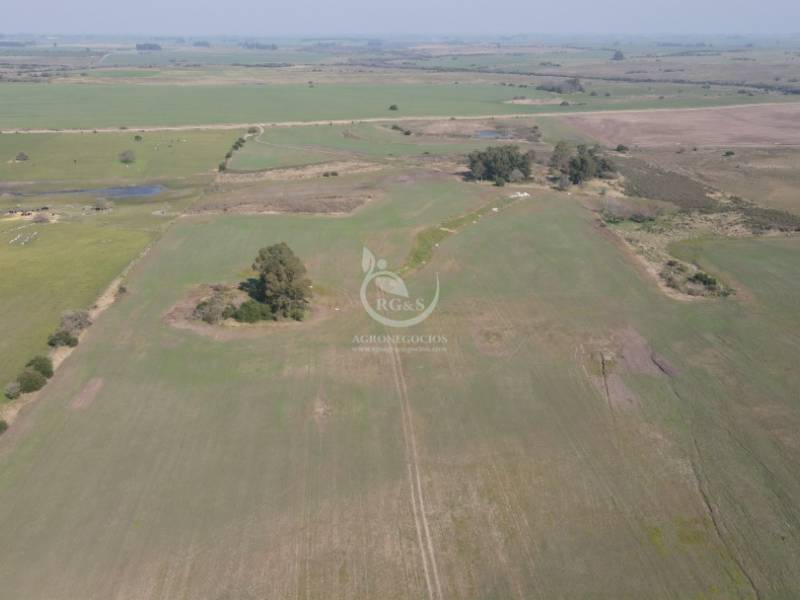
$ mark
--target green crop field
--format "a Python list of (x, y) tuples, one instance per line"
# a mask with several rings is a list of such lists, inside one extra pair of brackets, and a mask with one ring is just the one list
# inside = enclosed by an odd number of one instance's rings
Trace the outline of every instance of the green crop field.
[(402, 131), (391, 130), (389, 125), (358, 124), (344, 127), (323, 125), (298, 128), (266, 128), (265, 132), (247, 143), (243, 149), (235, 154), (230, 167), (237, 170), (255, 170), (323, 162), (338, 158), (356, 157), (377, 159), (395, 156), (400, 157), (428, 154), (433, 155), (443, 155), (464, 153), (503, 141), (469, 139), (441, 140), (431, 137), (405, 136)]
[[(742, 565), (759, 586), (796, 590), (798, 582), (787, 552), (798, 552), (792, 537), (780, 548), (770, 545), (769, 531), (787, 526), (787, 495), (798, 493), (791, 463), (781, 463), (780, 431), (770, 415), (784, 414), (797, 380), (788, 349), (798, 343), (797, 329), (758, 315), (742, 320), (744, 306), (735, 299), (712, 304), (683, 304), (664, 297), (592, 224), (579, 204), (562, 196), (536, 193), (442, 241), (431, 262), (409, 279), (409, 286), (429, 295), (436, 271), (443, 282), (440, 309), (417, 333), (447, 336), (446, 351), (435, 355), (355, 352), (353, 336), (381, 333), (356, 301), (363, 243), (397, 266), (410, 249), (414, 231), (484, 205), (477, 185), (421, 183), (390, 188), (388, 197), (350, 217), (194, 217), (180, 221), (130, 276), (130, 294), (106, 314), (31, 410), (24, 430), (5, 437), (0, 458), (0, 525), (16, 543), (0, 549), (5, 594), (11, 597), (234, 597), (259, 596), (421, 597), (429, 583), (445, 597), (577, 596), (626, 597), (746, 597), (752, 593)], [(314, 282), (342, 309), (318, 322), (223, 340), (170, 326), (162, 317), (194, 287), (203, 282), (235, 281), (258, 247), (285, 239), (310, 266)], [(593, 383), (592, 345), (619, 334), (671, 364), (668, 375), (645, 364), (619, 375), (627, 401), (608, 399)], [(743, 378), (765, 357), (782, 378)], [(746, 287), (768, 277), (745, 268), (732, 272)], [(773, 277), (786, 277), (793, 261), (787, 257), (775, 265)], [(759, 346), (759, 359), (736, 349), (744, 343)], [(770, 392), (770, 413), (758, 412), (766, 389)], [(755, 478), (768, 484), (756, 490), (742, 482)], [(701, 493), (718, 498), (711, 514)], [(758, 446), (770, 467), (746, 450)], [(725, 353), (714, 352), (714, 339), (724, 340)], [(797, 255), (796, 244), (777, 251)]]
[[(66, 83), (52, 86), (21, 84), (0, 87), (0, 129), (128, 127), (323, 120), (415, 116), (458, 116), (617, 109), (670, 108), (723, 105), (762, 101), (782, 101), (780, 96), (759, 96), (686, 94), (659, 99), (633, 96), (614, 99), (585, 95), (582, 106), (575, 103), (568, 107), (508, 104), (515, 96), (524, 95), (530, 98), (553, 97), (546, 92), (487, 84), (389, 84), (380, 86), (331, 84), (309, 87), (305, 85), (283, 84), (224, 86), (183, 86), (119, 84), (115, 86)], [(397, 104), (400, 110), (396, 112), (387, 110), (391, 104)]]
[[(548, 36), (358, 39), (313, 37), (277, 39), (215, 36), (204, 49), (188, 37), (0, 35), (0, 437), (0, 600), (262, 600), (266, 599), (439, 600), (615, 599), (780, 600), (800, 597), (800, 311), (800, 219), (797, 210), (800, 53), (796, 40), (723, 36), (553, 40)], [(71, 352), (46, 345), (65, 311), (92, 309), (92, 321)], [(15, 382), (33, 355), (54, 358), (56, 370), (41, 390), (18, 394)], [(249, 322), (310, 291), (314, 295), (303, 319)], [(405, 328), (374, 316), (395, 302), (402, 317), (430, 316)], [(578, 77), (563, 93), (536, 89)], [(301, 271), (291, 252), (306, 266), (309, 282), (291, 278)], [(138, 42), (163, 45), (163, 50), (134, 51)], [(751, 104), (734, 110), (674, 111)]]
[[(182, 178), (214, 171), (237, 136), (245, 132), (226, 131), (139, 132), (127, 131), (118, 133), (40, 134), (0, 135), (0, 180), (36, 182), (57, 181), (81, 182), (118, 180), (123, 181)], [(135, 161), (129, 165), (121, 163), (118, 155), (127, 150), (134, 151)], [(21, 151), (29, 157), (25, 162), (13, 161)], [(133, 139), (138, 135), (141, 141)]]

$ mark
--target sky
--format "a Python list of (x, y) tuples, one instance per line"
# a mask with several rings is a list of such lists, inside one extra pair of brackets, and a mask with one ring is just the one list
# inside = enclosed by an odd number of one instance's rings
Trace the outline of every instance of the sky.
[(200, 0), (0, 0), (0, 33), (203, 35), (250, 35), (285, 37), (321, 35), (357, 35), (372, 36), (397, 34), (444, 35), (549, 33), (554, 34), (737, 34), (780, 35), (800, 33), (800, 0), (586, 0)]

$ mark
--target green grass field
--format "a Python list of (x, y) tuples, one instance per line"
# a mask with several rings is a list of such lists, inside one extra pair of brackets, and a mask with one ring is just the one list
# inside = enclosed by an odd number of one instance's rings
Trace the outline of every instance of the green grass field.
[[(139, 217), (134, 220), (93, 215), (83, 218), (74, 218), (61, 222), (35, 225), (20, 220), (0, 220), (0, 293), (3, 309), (0, 319), (0, 385), (4, 386), (16, 376), (29, 358), (47, 350), (47, 337), (55, 330), (63, 311), (89, 308), (102, 291), (123, 269), (128, 263), (154, 239), (157, 228), (147, 217)], [(9, 244), (19, 233), (29, 234), (38, 233), (34, 241), (23, 246)]]
[(265, 133), (250, 140), (242, 150), (236, 153), (230, 164), (231, 169), (246, 171), (317, 163), (344, 158), (363, 158), (375, 160), (383, 158), (416, 156), (424, 154), (441, 155), (464, 153), (501, 142), (489, 140), (466, 139), (455, 141), (438, 140), (431, 137), (406, 136), (400, 131), (391, 130), (388, 125), (358, 124), (350, 126), (328, 126), (324, 125), (296, 128), (266, 128)]
[[(369, 319), (358, 302), (362, 244), (399, 267), (421, 229), (473, 211), (504, 192), (475, 184), (423, 181), (388, 185), (387, 197), (346, 218), (270, 216), (200, 216), (180, 220), (131, 274), (129, 295), (105, 313), (30, 411), (22, 425), (0, 438), (0, 526), (15, 543), (0, 547), (1, 596), (19, 598), (134, 597), (277, 597), (417, 598), (439, 588), (447, 598), (572, 597), (755, 597), (750, 583), (787, 597), (800, 587), (791, 557), (797, 555), (797, 473), (790, 433), (796, 429), (796, 316), (775, 320), (736, 299), (685, 304), (668, 299), (596, 228), (582, 206), (565, 195), (537, 193), (442, 240), (431, 261), (406, 281), (414, 293), (429, 297), (436, 271), (442, 282), (441, 303), (434, 316), (413, 332), (447, 336), (446, 353), (356, 353), (352, 336), (386, 332)], [(163, 316), (198, 283), (238, 280), (258, 247), (285, 239), (307, 264), (317, 288), (341, 308), (324, 319), (221, 340), (168, 325)], [(773, 280), (790, 278), (798, 245), (753, 241), (720, 251), (713, 244), (697, 252), (750, 290), (769, 283), (772, 296), (797, 292)], [(613, 382), (625, 395), (604, 397), (592, 348), (616, 335), (631, 339)], [(633, 353), (643, 344), (669, 365), (669, 376)], [(768, 274), (757, 269), (762, 253), (779, 258)], [(788, 301), (772, 301), (771, 308), (790, 311)]]
[[(515, 105), (506, 103), (521, 93), (519, 89), (489, 84), (453, 84), (431, 83), (371, 86), (367, 84), (339, 84), (321, 85), (311, 88), (306, 85), (278, 84), (225, 86), (157, 85), (101, 85), (64, 83), (56, 85), (18, 84), (0, 87), (0, 129), (131, 127), (286, 121), (394, 117), (511, 114), (566, 111), (693, 107), (786, 100), (781, 96), (742, 96), (732, 92), (725, 96), (690, 94), (666, 97), (662, 100), (634, 96), (611, 98), (586, 96), (580, 100), (585, 104), (562, 107), (547, 105)], [(548, 94), (528, 88), (522, 91), (530, 98), (544, 97)], [(396, 112), (387, 110), (392, 103), (401, 109)]]
[[(213, 172), (235, 139), (244, 132), (230, 131), (141, 132), (127, 131), (118, 133), (40, 134), (0, 135), (0, 180), (39, 182), (57, 181), (80, 182), (103, 181), (123, 181), (184, 178)], [(130, 149), (135, 153), (135, 162), (127, 165), (120, 162), (119, 154)], [(30, 158), (24, 162), (13, 161), (19, 152), (25, 152)], [(133, 140), (136, 135), (142, 136), (141, 142)]]

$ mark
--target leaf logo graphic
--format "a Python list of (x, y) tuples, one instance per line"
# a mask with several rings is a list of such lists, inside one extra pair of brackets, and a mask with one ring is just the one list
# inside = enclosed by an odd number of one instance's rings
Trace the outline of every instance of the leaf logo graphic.
[[(380, 323), (392, 327), (409, 327), (422, 322), (430, 316), (438, 303), (440, 289), (438, 275), (436, 275), (436, 288), (434, 298), (422, 312), (411, 318), (402, 320), (391, 319), (387, 316), (376, 311), (371, 305), (367, 296), (367, 288), (373, 280), (376, 287), (385, 293), (398, 297), (408, 299), (410, 295), (405, 283), (402, 278), (393, 272), (386, 270), (387, 262), (383, 259), (378, 260), (370, 250), (364, 247), (362, 253), (362, 269), (364, 276), (360, 291), (360, 298), (365, 309), (372, 318)], [(418, 298), (417, 303), (422, 302)]]
[(386, 275), (381, 275), (375, 278), (375, 283), (378, 288), (387, 293), (405, 298), (410, 297), (406, 286), (404, 282), (400, 277), (393, 273), (389, 273)]

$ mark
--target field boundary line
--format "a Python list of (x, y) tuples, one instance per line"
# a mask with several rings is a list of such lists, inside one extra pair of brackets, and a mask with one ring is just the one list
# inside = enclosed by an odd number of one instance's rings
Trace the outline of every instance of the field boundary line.
[(740, 108), (749, 108), (769, 106), (793, 106), (800, 105), (796, 100), (783, 102), (769, 102), (675, 108), (611, 109), (601, 110), (546, 112), (501, 113), (480, 115), (429, 115), (394, 117), (370, 117), (347, 119), (333, 119), (302, 121), (270, 121), (239, 123), (220, 123), (189, 125), (161, 126), (127, 126), (126, 130), (118, 127), (92, 128), (0, 128), (0, 133), (10, 134), (91, 133), (109, 133), (214, 130), (230, 130), (247, 129), (251, 127), (296, 127), (330, 125), (336, 126), (369, 123), (392, 123), (416, 121), (459, 120), (477, 120), (519, 118), (614, 115), (619, 114), (687, 112), (710, 110), (730, 110)]

